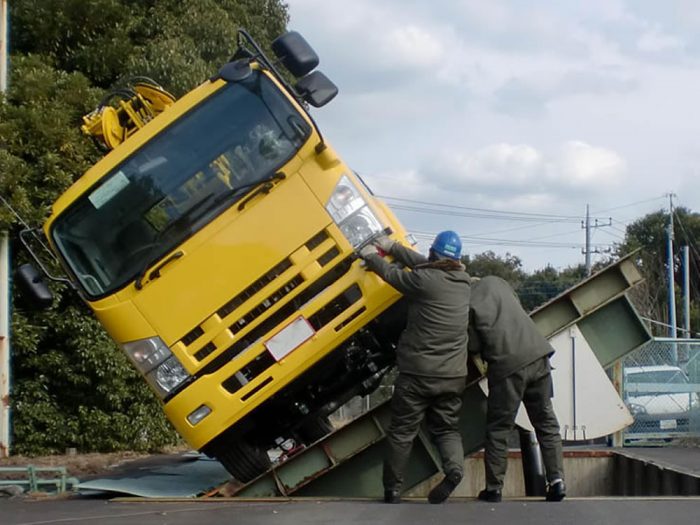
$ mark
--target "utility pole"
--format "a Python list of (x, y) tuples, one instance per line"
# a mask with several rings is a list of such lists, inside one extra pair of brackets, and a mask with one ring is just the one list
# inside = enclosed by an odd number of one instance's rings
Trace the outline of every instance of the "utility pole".
[(591, 248), (591, 229), (608, 226), (612, 226), (612, 217), (607, 224), (603, 223), (599, 224), (598, 219), (595, 219), (594, 224), (591, 226), (590, 211), (589, 203), (586, 206), (586, 215), (585, 222), (582, 222), (582, 228), (585, 229), (585, 249), (581, 250), (585, 257), (586, 276), (590, 276), (592, 271), (591, 258), (591, 254), (598, 254), (603, 253), (598, 248), (594, 249)]
[(8, 235), (6, 231), (0, 231), (0, 238), (0, 458), (9, 457), (10, 453), (10, 332), (9, 327), (10, 322), (9, 265), (9, 248)]
[[(0, 458), (10, 456), (10, 306), (9, 275), (10, 262), (9, 247), (9, 237), (7, 231), (0, 231)], [(4, 94), (7, 88), (8, 22), (8, 0), (0, 0), (0, 94)]]
[(590, 217), (590, 208), (588, 203), (586, 206), (585, 233), (585, 259), (586, 275), (590, 277), (591, 271), (591, 251), (590, 244), (591, 240)]
[[(677, 338), (677, 332), (675, 294), (674, 258), (673, 247), (674, 232), (673, 217), (673, 193), (669, 193), (669, 221), (667, 229), (667, 253), (668, 283), (669, 320), (669, 337), (673, 338)], [(677, 355), (674, 347), (674, 353), (675, 361), (677, 361)]]
[(689, 254), (689, 245), (682, 246), (683, 266), (683, 308), (684, 320), (683, 324), (684, 334), (685, 338), (691, 338), (690, 323), (690, 269), (689, 265), (690, 261)]
[(8, 0), (0, 0), (0, 93), (4, 93), (7, 88), (7, 66), (8, 44)]

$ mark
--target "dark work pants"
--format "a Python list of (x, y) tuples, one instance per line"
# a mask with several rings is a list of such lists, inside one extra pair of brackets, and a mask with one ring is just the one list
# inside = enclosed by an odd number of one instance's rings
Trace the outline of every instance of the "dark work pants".
[(558, 422), (552, 406), (551, 399), (553, 392), (549, 361), (547, 357), (543, 357), (520, 370), (502, 379), (494, 381), (489, 379), (489, 393), (487, 407), (487, 422), (485, 454), (486, 488), (490, 490), (501, 489), (507, 466), (508, 438), (513, 428), (519, 405), (523, 402), (538, 439), (548, 482), (563, 478), (563, 467), (562, 446)]
[(458, 429), (458, 420), (465, 383), (465, 377), (451, 378), (428, 377), (405, 374), (399, 374), (394, 386), (394, 391), (391, 403), (391, 419), (387, 433), (387, 455), (384, 463), (383, 482), (385, 489), (401, 489), (405, 467), (411, 452), (412, 444), (425, 417), (427, 429), (440, 454), (443, 470), (446, 474), (455, 473), (463, 474), (464, 457), (461, 434)]

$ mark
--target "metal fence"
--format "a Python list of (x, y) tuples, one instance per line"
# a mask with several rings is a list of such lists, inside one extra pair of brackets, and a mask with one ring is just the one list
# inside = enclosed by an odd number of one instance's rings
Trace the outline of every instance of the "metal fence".
[(623, 359), (622, 396), (634, 418), (634, 422), (624, 433), (625, 444), (629, 445), (652, 442), (670, 441), (678, 438), (693, 437), (700, 437), (700, 339), (668, 339), (656, 338)]

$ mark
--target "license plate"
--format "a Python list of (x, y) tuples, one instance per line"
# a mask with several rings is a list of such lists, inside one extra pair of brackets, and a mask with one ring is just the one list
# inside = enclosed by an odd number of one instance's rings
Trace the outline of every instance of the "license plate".
[(300, 316), (267, 341), (264, 344), (276, 361), (280, 361), (301, 345), (315, 334), (314, 330), (307, 320), (302, 316)]
[(670, 419), (666, 420), (660, 420), (660, 429), (665, 430), (676, 429), (677, 427), (677, 420), (675, 419)]

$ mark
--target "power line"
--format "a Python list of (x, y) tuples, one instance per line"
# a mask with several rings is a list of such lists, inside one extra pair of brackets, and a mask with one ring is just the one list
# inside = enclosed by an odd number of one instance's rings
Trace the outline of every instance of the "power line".
[(617, 210), (642, 204), (659, 200), (664, 199), (667, 197), (663, 195), (656, 197), (623, 205), (602, 210), (598, 210), (597, 213), (603, 213), (611, 211)]
[(551, 220), (547, 222), (543, 222), (514, 227), (505, 229), (496, 230), (488, 231), (477, 235), (489, 235), (493, 234), (506, 233), (514, 231), (517, 231), (525, 229), (529, 229), (534, 228), (538, 226), (542, 226), (546, 225), (551, 224)]
[(512, 214), (506, 214), (506, 212), (496, 211), (489, 213), (488, 211), (480, 212), (471, 212), (443, 209), (427, 208), (423, 208), (398, 204), (392, 204), (391, 207), (395, 209), (419, 213), (458, 217), (478, 218), (524, 222), (545, 222), (549, 223), (578, 222), (581, 218), (567, 218), (563, 217), (546, 219), (542, 216), (533, 216)]
[[(568, 248), (575, 249), (579, 249), (584, 245), (581, 243), (550, 242), (538, 242), (525, 240), (505, 239), (460, 235), (460, 238), (463, 242), (475, 245), (490, 244), (504, 246), (508, 245), (513, 246), (536, 247)], [(410, 231), (416, 237), (432, 239), (437, 233), (428, 232)]]
[[(487, 214), (489, 219), (492, 216), (500, 216), (521, 219), (529, 218), (532, 219), (557, 221), (566, 220), (573, 220), (578, 221), (582, 218), (579, 216), (552, 214), (548, 214), (527, 212), (515, 212), (464, 206), (439, 203), (409, 199), (402, 198), (385, 195), (376, 195), (382, 199), (440, 208), (448, 208), (456, 210), (462, 210), (472, 212), (477, 212), (481, 214)], [(394, 208), (402, 205), (393, 205)]]

